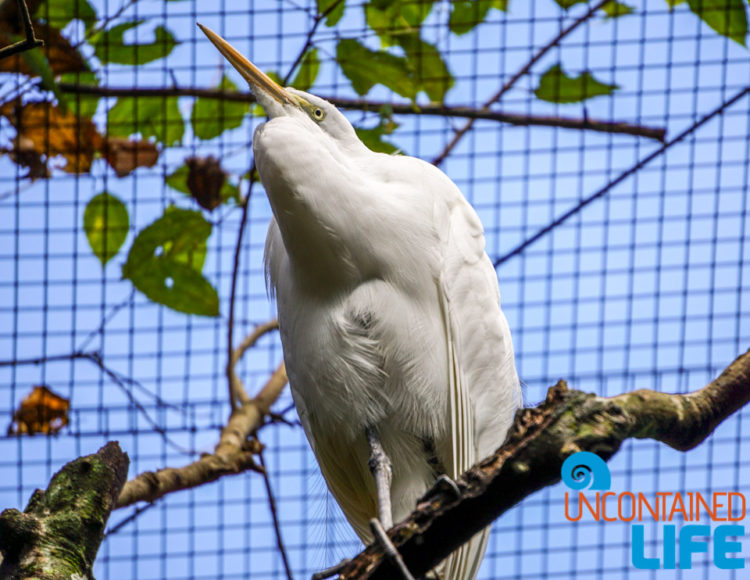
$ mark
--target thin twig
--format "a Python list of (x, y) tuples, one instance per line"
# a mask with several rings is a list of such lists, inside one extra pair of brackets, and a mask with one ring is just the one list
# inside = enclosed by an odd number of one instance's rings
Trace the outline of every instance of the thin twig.
[(107, 530), (104, 537), (108, 537), (117, 533), (127, 525), (133, 522), (143, 513), (157, 505), (157, 503), (153, 502), (138, 507), (133, 510), (133, 512), (115, 525)]
[(294, 580), (289, 563), (287, 553), (283, 541), (274, 495), (272, 491), (269, 474), (265, 464), (263, 452), (262, 451), (258, 454), (267, 494), (270, 512), (272, 517), (277, 544), (277, 548), (281, 555), (287, 578), (287, 580)]
[(93, 362), (123, 391), (130, 402), (143, 416), (152, 427), (153, 430), (161, 436), (164, 442), (180, 453), (187, 455), (197, 455), (196, 451), (185, 447), (172, 440), (166, 429), (153, 419), (141, 402), (137, 399), (128, 385), (135, 386), (148, 393), (155, 398), (165, 407), (172, 406), (166, 404), (156, 395), (147, 390), (136, 380), (118, 373), (107, 367), (99, 353), (95, 352), (89, 358)]
[(234, 253), (227, 329), (227, 363), (225, 371), (228, 385), (230, 409), (236, 410), (238, 401), (243, 404), (247, 402), (248, 398), (246, 392), (237, 378), (234, 370), (233, 353), (233, 345), (236, 289), (239, 272), (239, 263), (243, 237), (247, 221), (250, 201), (255, 180), (253, 176), (255, 169), (254, 159), (249, 172), (249, 182), (247, 194), (243, 201), (240, 221)]
[[(571, 33), (583, 23), (590, 18), (610, 0), (601, 0), (594, 4), (591, 8), (562, 31), (544, 46), (493, 95), (482, 105), (484, 109), (499, 101), (516, 83), (519, 80), (530, 71), (533, 66), (550, 50), (562, 41), (567, 35)], [(456, 130), (453, 137), (440, 154), (433, 159), (432, 163), (438, 167), (452, 151), (463, 137), (473, 126), (475, 120), (471, 119), (462, 127)]]
[(23, 23), (26, 38), (9, 46), (0, 49), (0, 60), (19, 53), (35, 48), (44, 46), (44, 42), (36, 37), (34, 31), (28, 7), (25, 0), (17, 0), (18, 7)]
[(0, 361), (0, 367), (13, 366), (24, 366), (46, 364), (52, 362), (56, 362), (80, 359), (81, 360), (87, 360), (93, 363), (107, 374), (111, 376), (117, 376), (119, 380), (137, 389), (153, 399), (158, 406), (175, 410), (182, 411), (183, 409), (162, 399), (157, 395), (145, 387), (137, 380), (123, 375), (105, 366), (100, 351), (86, 351), (80, 350), (72, 353), (53, 355), (48, 355), (41, 357), (22, 359), (16, 359)]
[(287, 381), (284, 365), (282, 362), (255, 398), (240, 406), (232, 412), (226, 426), (222, 430), (219, 441), (211, 454), (204, 454), (199, 459), (179, 468), (163, 468), (155, 472), (143, 472), (126, 483), (118, 499), (117, 508), (121, 508), (143, 501), (152, 502), (171, 493), (200, 486), (228, 475), (238, 474), (248, 470), (260, 471), (262, 468), (254, 461), (254, 456), (261, 451), (262, 445), (253, 435), (263, 423), (264, 418), (271, 406), (279, 397)]
[(241, 398), (240, 402), (245, 403), (248, 399), (243, 385), (236, 372), (236, 365), (248, 349), (255, 345), (258, 339), (269, 332), (278, 329), (278, 323), (276, 319), (256, 326), (254, 330), (244, 338), (238, 347), (231, 350), (228, 356), (229, 361), (227, 365), (226, 372), (230, 387), (231, 393), (239, 393)]
[(680, 142), (716, 116), (720, 114), (750, 92), (750, 86), (742, 90), (733, 97), (691, 125), (678, 135), (661, 146), (597, 191), (581, 201), (575, 206), (528, 238), (504, 255), (493, 261), (496, 268), (511, 258), (521, 253), (532, 244), (576, 214), (592, 202), (606, 194), (616, 186), (632, 175), (636, 173), (649, 163), (664, 153), (674, 145)]
[[(618, 121), (609, 121), (586, 117), (579, 118), (575, 117), (523, 114), (463, 106), (450, 106), (432, 103), (417, 106), (411, 103), (394, 103), (383, 101), (348, 98), (322, 95), (321, 97), (342, 109), (348, 110), (377, 112), (386, 106), (395, 114), (463, 118), (473, 120), (489, 120), (519, 126), (537, 126), (554, 127), (638, 136), (663, 141), (666, 133), (666, 128), (644, 126)], [(187, 87), (171, 88), (135, 88), (94, 86), (60, 83), (58, 88), (65, 93), (75, 93), (108, 97), (151, 97), (184, 96), (210, 98), (236, 102), (257, 102), (251, 92), (230, 92), (219, 90)]]
[(174, 441), (169, 437), (166, 429), (153, 419), (141, 402), (137, 399), (132, 390), (134, 388), (153, 398), (157, 405), (161, 407), (182, 411), (179, 407), (168, 403), (142, 385), (139, 381), (124, 375), (106, 366), (99, 351), (78, 351), (77, 352), (24, 359), (17, 359), (0, 361), (0, 367), (11, 366), (22, 366), (46, 364), (52, 362), (75, 360), (87, 360), (93, 363), (121, 389), (131, 403), (144, 417), (151, 426), (155, 432), (159, 433), (165, 442), (179, 452), (186, 455), (195, 455), (196, 451), (185, 448)]
[(231, 355), (232, 365), (236, 365), (248, 349), (252, 348), (261, 337), (270, 332), (278, 329), (278, 322), (275, 318), (267, 322), (257, 325), (252, 332), (247, 335), (243, 340), (233, 351)]
[(87, 41), (94, 36), (105, 29), (112, 22), (118, 18), (129, 8), (137, 2), (137, 0), (129, 0), (123, 4), (113, 13), (108, 15), (99, 22), (97, 26), (91, 28), (91, 30), (87, 31), (83, 38), (77, 43), (73, 45), (73, 49), (77, 49)]
[(21, 359), (10, 359), (0, 361), (0, 367), (13, 366), (22, 366), (46, 364), (46, 363), (64, 361), (78, 359), (91, 359), (94, 354), (94, 351), (89, 351), (85, 352), (76, 352), (57, 355), (49, 355), (40, 357)]
[(105, 327), (121, 309), (131, 304), (135, 297), (135, 289), (133, 289), (128, 297), (120, 303), (113, 306), (107, 314), (102, 318), (98, 327), (87, 335), (79, 346), (77, 351), (83, 351), (97, 335), (99, 335), (103, 333)]
[(313, 23), (309, 30), (302, 48), (299, 52), (295, 60), (292, 64), (287, 74), (283, 79), (283, 83), (284, 85), (288, 84), (292, 74), (304, 57), (308, 50), (313, 45), (313, 38), (320, 24), (343, 0), (336, 0), (321, 13), (318, 13), (314, 16)]

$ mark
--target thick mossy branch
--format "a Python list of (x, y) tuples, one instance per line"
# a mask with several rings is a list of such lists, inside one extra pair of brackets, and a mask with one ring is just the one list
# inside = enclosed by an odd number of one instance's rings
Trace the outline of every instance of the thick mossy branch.
[[(750, 350), (735, 360), (721, 375), (701, 390), (688, 394), (667, 394), (649, 390), (640, 390), (607, 399), (569, 389), (563, 380), (549, 390), (545, 401), (539, 407), (519, 410), (505, 443), (495, 453), (462, 475), (456, 482), (461, 492), (459, 498), (449, 492), (437, 491), (405, 520), (390, 530), (389, 536), (415, 578), (422, 576), (458, 547), (510, 508), (532, 493), (559, 481), (563, 461), (575, 451), (592, 451), (607, 460), (617, 452), (622, 442), (629, 438), (648, 438), (663, 442), (678, 450), (686, 451), (698, 445), (724, 420), (750, 401)], [(353, 559), (340, 575), (340, 579), (385, 579), (398, 577), (398, 573), (378, 545), (372, 545)]]
[(73, 578), (92, 578), (92, 568), (109, 515), (126, 480), (129, 460), (116, 442), (110, 442), (96, 453), (70, 462), (54, 475), (46, 491), (36, 490), (23, 513), (13, 508), (0, 513), (0, 551), (3, 557), (0, 567), (0, 578), (11, 580), (26, 578), (42, 580), (69, 580)]

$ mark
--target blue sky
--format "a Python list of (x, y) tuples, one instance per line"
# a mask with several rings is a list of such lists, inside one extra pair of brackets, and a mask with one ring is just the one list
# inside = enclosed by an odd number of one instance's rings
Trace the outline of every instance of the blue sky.
[[(249, 139), (258, 118), (249, 118), (242, 127), (206, 144), (186, 133), (181, 146), (163, 154), (157, 167), (119, 180), (101, 163), (87, 176), (56, 175), (0, 200), (0, 360), (68, 354), (82, 346), (102, 352), (108, 365), (177, 408), (158, 406), (152, 394), (134, 391), (149, 415), (135, 411), (124, 391), (87, 361), (61, 361), (38, 366), (0, 367), (0, 415), (8, 416), (34, 384), (46, 384), (73, 401), (72, 425), (55, 438), (0, 437), (0, 507), (19, 507), (65, 462), (117, 438), (131, 457), (131, 474), (190, 460), (155, 432), (149, 420), (169, 428), (173, 442), (198, 451), (211, 450), (227, 412), (224, 377), (227, 303), (239, 212), (219, 210), (204, 271), (222, 297), (221, 319), (188, 317), (150, 303), (120, 277), (120, 266), (136, 232), (159, 216), (168, 203), (189, 207), (187, 198), (165, 187), (163, 180), (190, 153), (217, 155), (239, 175), (250, 165)], [(746, 97), (498, 269), (503, 306), (510, 323), (527, 401), (532, 405), (561, 376), (582, 390), (611, 395), (641, 387), (681, 392), (702, 386), (750, 345), (750, 137), (750, 97)], [(715, 34), (683, 6), (671, 14), (663, 0), (633, 1), (636, 13), (616, 20), (593, 19), (555, 48), (502, 100), (502, 111), (582, 117), (584, 106), (543, 103), (531, 95), (543, 71), (560, 61), (570, 73), (590, 69), (598, 79), (621, 86), (614, 96), (591, 99), (584, 110), (591, 117), (666, 127), (671, 138), (745, 87), (750, 77), (748, 50)], [(659, 143), (633, 137), (547, 128), (513, 127), (481, 120), (442, 167), (476, 207), (485, 226), (489, 256), (498, 258), (659, 147)], [(262, 481), (256, 474), (245, 474), (163, 500), (103, 543), (97, 578), (282, 578)], [(306, 39), (310, 1), (242, 4), (197, 2), (137, 3), (122, 16), (154, 19), (139, 32), (146, 41), (153, 25), (165, 24), (183, 41), (167, 59), (133, 70), (109, 65), (102, 83), (118, 86), (214, 86), (220, 77), (221, 58), (194, 26), (196, 19), (223, 34), (264, 69), (286, 71)], [(630, 526), (564, 521), (561, 485), (536, 494), (496, 522), (481, 578), (740, 578), (716, 569), (702, 554), (691, 571), (637, 572), (630, 564)], [(458, 82), (445, 101), (459, 106), (483, 101), (569, 22), (552, 0), (510, 1), (510, 13), (495, 12), (473, 33), (459, 38), (446, 32), (447, 2), (437, 7), (424, 27), (424, 37), (441, 47)], [(300, 429), (273, 425), (261, 432), (295, 576), (301, 578), (360, 549), (328, 494)], [(746, 412), (724, 423), (710, 440), (685, 456), (648, 441), (628, 442), (610, 463), (614, 489), (621, 491), (750, 491), (750, 465), (741, 452), (750, 428)], [(253, 194), (240, 270), (236, 340), (275, 312), (263, 285), (262, 250), (270, 209), (260, 187)], [(133, 228), (122, 253), (102, 269), (89, 249), (80, 223), (87, 200), (106, 188), (127, 203)], [(322, 26), (316, 38), (324, 62), (313, 93), (353, 97), (348, 81), (332, 61), (337, 37), (359, 37), (363, 30), (362, 10), (354, 5), (334, 32)], [(401, 126), (391, 139), (410, 154), (430, 159), (442, 149), (460, 120), (398, 116)], [(257, 391), (282, 356), (276, 337), (267, 337), (242, 361), (242, 375), (250, 392)], [(15, 188), (16, 169), (0, 158), (0, 195)], [(647, 555), (658, 553), (661, 526), (647, 526)], [(374, 88), (372, 99), (398, 99), (382, 87)], [(102, 335), (89, 336), (114, 309)], [(99, 4), (101, 13), (114, 13), (120, 3)], [(112, 515), (113, 526), (130, 513), (125, 509)], [(188, 116), (193, 101), (185, 97), (179, 105)]]

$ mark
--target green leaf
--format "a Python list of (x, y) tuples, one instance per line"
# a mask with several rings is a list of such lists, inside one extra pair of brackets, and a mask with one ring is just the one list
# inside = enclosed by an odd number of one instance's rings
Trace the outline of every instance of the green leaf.
[(615, 0), (611, 0), (602, 6), (602, 10), (606, 13), (606, 18), (616, 18), (630, 14), (634, 13), (634, 9), (633, 7)]
[[(62, 93), (62, 99), (72, 114), (88, 119), (91, 119), (97, 110), (100, 97), (95, 95), (91, 95), (72, 93)], [(99, 81), (94, 72), (90, 71), (85, 72), (71, 73), (65, 73), (59, 77), (61, 83), (91, 86), (99, 86)]]
[(589, 1), (587, 0), (555, 0), (558, 5), (567, 10), (568, 9), (574, 5), (581, 3), (585, 3)]
[(744, 0), (687, 0), (690, 10), (696, 14), (710, 27), (718, 33), (731, 39), (743, 46), (746, 46), (746, 37), (748, 30), (747, 17)]
[(219, 316), (219, 301), (217, 292), (206, 278), (201, 273), (206, 254), (206, 240), (210, 236), (212, 225), (198, 212), (171, 207), (158, 219), (139, 233), (134, 241), (122, 270), (123, 277), (131, 280), (136, 288), (153, 301), (184, 313), (208, 316)]
[(440, 53), (435, 46), (423, 40), (416, 33), (397, 37), (398, 42), (405, 52), (407, 59), (420, 90), (424, 90), (431, 101), (442, 102), (447, 92), (454, 84), (454, 79)]
[(399, 124), (392, 119), (392, 110), (388, 105), (380, 109), (380, 120), (378, 125), (373, 128), (355, 128), (355, 131), (362, 142), (372, 151), (389, 154), (402, 152), (397, 146), (390, 142), (383, 139), (383, 137), (391, 134), (398, 128)]
[[(196, 100), (191, 113), (191, 122), (195, 135), (202, 140), (210, 140), (217, 137), (227, 130), (240, 127), (250, 108), (250, 103), (239, 102), (203, 97)], [(223, 76), (215, 90), (230, 92), (237, 92), (237, 87), (228, 77)]]
[(277, 84), (281, 86), (284, 86), (284, 82), (282, 77), (275, 71), (271, 70), (265, 72), (266, 75)]
[(393, 154), (399, 152), (399, 148), (390, 142), (383, 140), (383, 130), (379, 127), (369, 129), (357, 128), (354, 130), (360, 139), (371, 151), (389, 154)]
[(44, 20), (51, 26), (59, 30), (63, 29), (69, 23), (75, 19), (85, 22), (86, 30), (90, 30), (93, 25), (97, 20), (97, 13), (87, 0), (48, 0), (45, 2), (41, 2), (34, 15), (34, 19)]
[(298, 90), (307, 91), (313, 86), (318, 76), (320, 65), (320, 61), (317, 48), (311, 47), (305, 54), (300, 63), (298, 71), (290, 85)]
[(116, 255), (127, 237), (129, 226), (129, 216), (125, 204), (118, 198), (106, 192), (102, 192), (90, 200), (84, 212), (84, 229), (91, 249), (101, 262), (103, 266)]
[(676, 6), (682, 4), (686, 2), (686, 0), (666, 0), (667, 4), (673, 9)]
[(344, 14), (346, 4), (345, 0), (317, 0), (317, 8), (318, 14), (326, 14), (326, 25), (330, 27), (334, 26), (340, 21)]
[[(186, 164), (183, 164), (172, 173), (165, 178), (165, 184), (177, 191), (190, 197), (193, 196), (187, 184), (188, 168)], [(227, 179), (222, 186), (220, 192), (221, 197), (224, 202), (231, 200), (239, 203), (240, 195), (239, 187), (231, 182)]]
[(108, 113), (108, 130), (110, 135), (126, 137), (139, 132), (143, 138), (153, 137), (159, 142), (167, 146), (174, 146), (181, 142), (185, 129), (182, 115), (179, 109), (177, 97), (120, 97)]
[(135, 20), (117, 25), (107, 30), (98, 32), (89, 39), (94, 48), (94, 53), (102, 63), (112, 63), (130, 65), (140, 65), (163, 58), (170, 54), (174, 47), (178, 44), (173, 35), (165, 27), (157, 26), (154, 31), (154, 41), (147, 44), (125, 44), (123, 37), (126, 32), (139, 26), (145, 20)]
[(404, 97), (414, 100), (418, 91), (417, 84), (414, 79), (408, 62), (405, 58), (396, 56), (384, 51), (372, 51), (355, 39), (346, 38), (340, 40), (337, 46), (337, 60), (345, 76), (350, 80), (355, 91), (360, 95), (366, 95), (375, 84), (382, 84)]
[(449, 19), (449, 27), (452, 32), (458, 35), (464, 34), (472, 30), (479, 24), (484, 22), (490, 9), (495, 8), (502, 11), (507, 11), (508, 4), (508, 0), (459, 0), (451, 3), (452, 9)]
[(186, 164), (183, 164), (172, 173), (165, 178), (165, 183), (170, 187), (179, 192), (189, 196), (191, 195), (190, 191), (187, 185), (188, 168)]
[(396, 44), (398, 35), (419, 33), (421, 25), (429, 14), (434, 4), (434, 0), (372, 0), (364, 5), (367, 25), (378, 34), (384, 47)]
[(619, 88), (616, 84), (611, 85), (602, 83), (597, 80), (587, 71), (576, 77), (568, 76), (562, 69), (561, 65), (557, 64), (548, 69), (542, 76), (538, 87), (535, 91), (535, 95), (542, 100), (555, 103), (573, 103), (580, 102), (596, 96), (609, 95)]

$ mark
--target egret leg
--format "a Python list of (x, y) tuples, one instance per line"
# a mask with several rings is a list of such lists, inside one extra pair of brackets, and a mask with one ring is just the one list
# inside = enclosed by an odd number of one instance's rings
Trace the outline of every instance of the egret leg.
[(385, 452), (378, 436), (374, 428), (369, 427), (365, 430), (370, 451), (369, 466), (375, 480), (376, 486), (378, 506), (378, 515), (380, 522), (385, 529), (389, 529), (393, 526), (391, 499), (390, 490), (391, 492), (392, 469), (390, 460)]
[(376, 541), (381, 545), (386, 555), (396, 566), (399, 570), (404, 580), (414, 580), (414, 578), (408, 569), (398, 551), (388, 537), (384, 527), (378, 519), (374, 518), (370, 520), (370, 526)]

